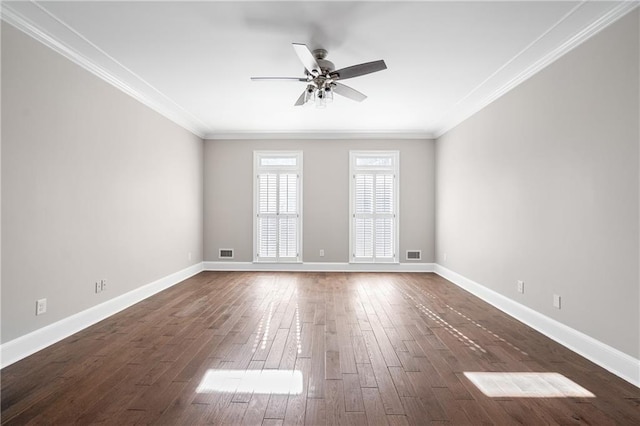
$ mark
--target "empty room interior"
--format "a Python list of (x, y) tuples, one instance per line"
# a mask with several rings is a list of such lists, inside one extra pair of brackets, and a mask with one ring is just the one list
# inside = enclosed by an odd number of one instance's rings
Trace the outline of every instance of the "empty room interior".
[(318, 1), (160, 1), (1, 1), (1, 424), (231, 424), (235, 425), (330, 424), (496, 424), (640, 424), (640, 9), (637, 1)]

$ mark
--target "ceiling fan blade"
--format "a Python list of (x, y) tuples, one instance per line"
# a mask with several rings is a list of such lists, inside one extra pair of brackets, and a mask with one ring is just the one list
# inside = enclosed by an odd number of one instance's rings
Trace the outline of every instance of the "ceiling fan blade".
[(367, 98), (367, 96), (360, 92), (350, 87), (340, 83), (333, 83), (333, 92), (337, 94), (348, 98), (358, 102), (361, 102)]
[(331, 78), (338, 79), (342, 80), (359, 76), (387, 69), (387, 67), (384, 60), (374, 61), (360, 64), (348, 67), (333, 71), (329, 74)]
[(313, 75), (317, 75), (322, 71), (314, 56), (308, 47), (304, 44), (297, 43), (293, 43), (293, 47), (297, 55), (307, 71)]
[(251, 77), (252, 82), (253, 81), (300, 81), (304, 82), (308, 81), (307, 78), (301, 77)]
[(306, 96), (307, 89), (305, 89), (295, 103), (294, 106), (300, 106), (304, 105), (305, 101), (305, 94)]

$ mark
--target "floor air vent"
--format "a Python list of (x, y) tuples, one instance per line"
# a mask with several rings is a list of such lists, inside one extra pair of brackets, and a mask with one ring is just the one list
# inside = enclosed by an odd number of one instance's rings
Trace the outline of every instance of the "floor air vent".
[(409, 260), (421, 260), (421, 251), (419, 250), (411, 250), (406, 252), (406, 259)]
[(232, 259), (234, 256), (233, 249), (220, 249), (219, 252), (219, 258), (224, 259)]

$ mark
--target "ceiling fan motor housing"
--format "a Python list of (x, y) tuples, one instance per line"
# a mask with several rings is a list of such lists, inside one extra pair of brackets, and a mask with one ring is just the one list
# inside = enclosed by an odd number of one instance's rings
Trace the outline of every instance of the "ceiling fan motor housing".
[(330, 72), (335, 70), (335, 65), (330, 61), (325, 59), (329, 51), (319, 48), (321, 49), (315, 49), (312, 53), (317, 63), (320, 67), (320, 74), (326, 74)]
[(328, 73), (335, 70), (335, 65), (330, 61), (323, 59), (317, 59), (317, 62), (321, 69), (321, 73), (324, 74)]

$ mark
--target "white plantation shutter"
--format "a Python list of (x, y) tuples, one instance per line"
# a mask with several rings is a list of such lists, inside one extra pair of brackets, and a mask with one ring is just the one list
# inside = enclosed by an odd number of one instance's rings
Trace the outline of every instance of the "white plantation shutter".
[(257, 225), (258, 253), (262, 256), (268, 258), (272, 258), (276, 257), (277, 207), (277, 174), (271, 173), (258, 174), (258, 212)]
[(355, 212), (358, 214), (373, 214), (374, 200), (373, 189), (374, 191), (374, 182), (375, 176), (370, 174), (357, 174), (355, 177)]
[(376, 258), (387, 258), (391, 259), (394, 257), (393, 234), (393, 218), (377, 218), (375, 225), (375, 254)]
[(262, 216), (258, 218), (258, 252), (260, 257), (267, 258), (276, 258), (276, 237), (277, 221), (276, 217), (266, 217)]
[(373, 247), (374, 242), (373, 237), (374, 221), (373, 217), (374, 209), (374, 184), (375, 176), (370, 174), (354, 174), (355, 201), (355, 213), (354, 217), (355, 237), (355, 257), (362, 258), (373, 258)]
[(355, 223), (355, 252), (354, 256), (357, 258), (373, 258), (373, 224), (374, 220), (370, 218), (357, 217), (354, 219)]
[(297, 218), (285, 217), (280, 217), (278, 222), (279, 226), (279, 233), (278, 237), (279, 243), (279, 252), (278, 254), (279, 258), (296, 258), (298, 250), (297, 243)]
[(359, 262), (393, 262), (397, 261), (397, 176), (398, 152), (369, 152), (365, 153), (351, 152), (351, 169), (353, 180), (351, 186), (352, 210), (351, 242), (352, 248), (352, 261)]
[(300, 179), (301, 165), (301, 153), (255, 152), (255, 170), (257, 175), (256, 194), (256, 238), (256, 261), (268, 261), (275, 262), (300, 260), (300, 211), (301, 189)]
[(393, 205), (393, 186), (394, 174), (377, 174), (375, 177), (375, 207), (376, 213), (383, 214), (393, 214), (394, 210)]
[(258, 212), (261, 214), (273, 214), (277, 213), (277, 175), (273, 173), (265, 173), (258, 176), (259, 181)]
[(375, 236), (376, 258), (385, 258), (392, 259), (394, 256), (394, 224), (395, 220), (394, 197), (394, 174), (376, 174), (375, 197), (375, 211), (376, 215), (375, 230)]
[(297, 174), (291, 173), (284, 173), (279, 176), (279, 201), (279, 212), (282, 214), (297, 214)]
[(298, 197), (297, 184), (298, 178), (297, 174), (287, 173), (279, 174), (279, 212), (278, 219), (279, 233), (278, 237), (279, 243), (279, 251), (278, 256), (281, 258), (296, 258), (298, 250), (297, 241), (297, 232), (298, 214), (297, 205)]

